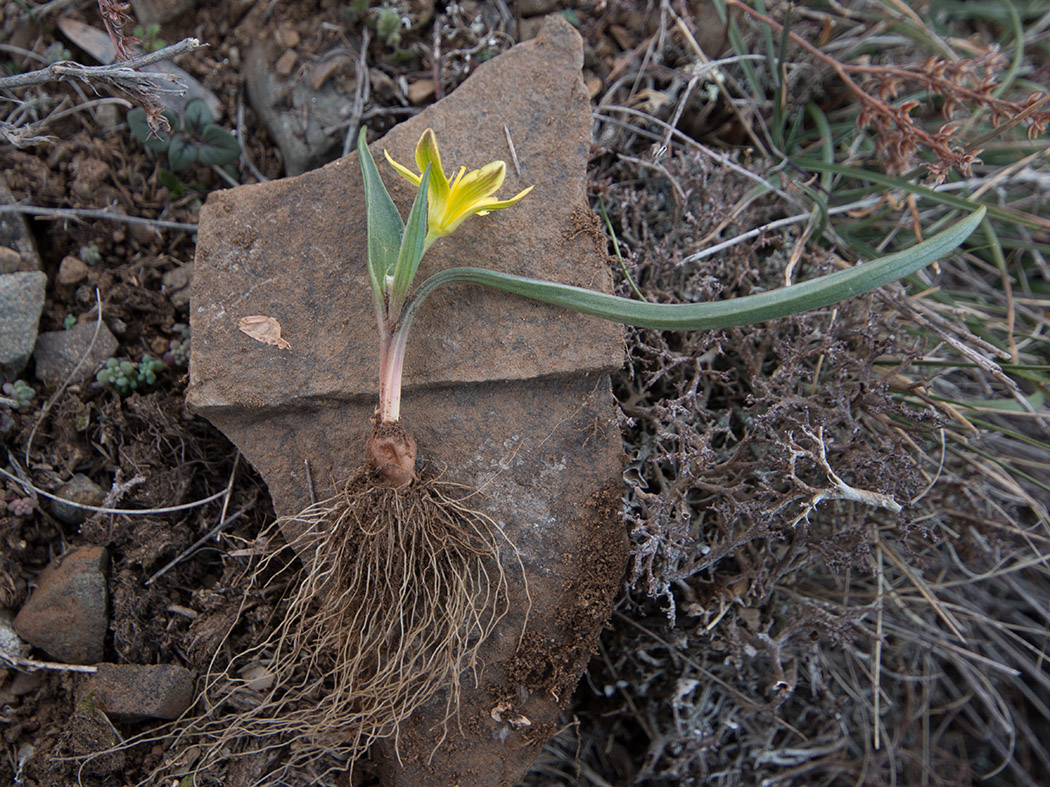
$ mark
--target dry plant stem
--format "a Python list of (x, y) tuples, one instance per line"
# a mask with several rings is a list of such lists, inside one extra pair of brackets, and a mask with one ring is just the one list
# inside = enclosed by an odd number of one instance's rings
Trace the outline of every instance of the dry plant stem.
[[(456, 717), (463, 679), (480, 679), (479, 650), (509, 610), (508, 579), (503, 564), (512, 548), (494, 521), (462, 504), (468, 490), (447, 482), (427, 481), (396, 489), (378, 486), (371, 472), (363, 468), (353, 475), (339, 494), (276, 523), (265, 537), (276, 540), (281, 532), (299, 531), (288, 549), (272, 549), (253, 571), (253, 581), (264, 585), (275, 572), (285, 572), (301, 558), (304, 566), (290, 579), (291, 597), (281, 611), (280, 624), (265, 642), (238, 656), (227, 669), (214, 672), (206, 680), (207, 710), (183, 729), (183, 744), (203, 746), (198, 768), (213, 767), (239, 739), (258, 751), (293, 744), (281, 768), (291, 775), (324, 764), (333, 756), (345, 766), (379, 738), (397, 740), (400, 723), (423, 705), (441, 703), (443, 720), (434, 731), (435, 749)], [(262, 664), (274, 678), (271, 688), (254, 692), (239, 674), (250, 664)], [(279, 783), (281, 773), (272, 773), (266, 783)]]
[(155, 80), (177, 82), (177, 78), (169, 74), (150, 72), (138, 72), (133, 69), (150, 65), (204, 47), (198, 39), (187, 38), (177, 43), (159, 50), (126, 60), (99, 66), (86, 66), (70, 61), (62, 61), (41, 69), (23, 74), (0, 78), (0, 90), (14, 89), (56, 81), (79, 80), (86, 83), (95, 82), (108, 84), (133, 92), (155, 89)]
[[(1046, 97), (1032, 97), (1024, 105), (996, 97), (984, 91), (969, 88), (943, 76), (940, 70), (929, 66), (924, 70), (884, 66), (870, 66), (842, 63), (826, 54), (795, 33), (788, 31), (791, 40), (834, 70), (839, 77), (867, 112), (891, 122), (903, 133), (911, 135), (937, 154), (942, 161), (951, 162), (965, 173), (976, 158), (976, 153), (961, 153), (950, 148), (945, 133), (930, 134), (909, 120), (908, 113), (918, 102), (907, 102), (899, 107), (894, 107), (873, 96), (854, 81), (850, 74), (865, 74), (887, 83), (913, 81), (924, 83), (931, 92), (948, 97), (957, 104), (962, 99), (990, 109), (994, 117), (1013, 118), (1024, 113), (1030, 120), (1029, 135), (1040, 133), (1050, 118), (1035, 111), (1035, 107), (1042, 104)], [(784, 26), (739, 0), (726, 0), (726, 4), (743, 12), (778, 31), (783, 31)]]

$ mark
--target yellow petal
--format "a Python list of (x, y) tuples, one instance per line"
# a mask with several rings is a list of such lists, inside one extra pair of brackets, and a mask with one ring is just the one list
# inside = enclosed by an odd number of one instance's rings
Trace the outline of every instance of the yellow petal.
[(431, 164), (431, 172), (428, 191), (428, 216), (433, 217), (438, 210), (442, 210), (449, 197), (450, 187), (447, 179), (444, 174), (435, 135), (432, 129), (427, 128), (424, 132), (416, 146), (415, 159), (420, 172), (424, 171), (427, 165)]
[(432, 170), (442, 171), (440, 155), (437, 144), (435, 135), (432, 129), (427, 128), (423, 133), (418, 142), (415, 151), (415, 161), (421, 173), (424, 170), (427, 164), (432, 164)]
[(504, 161), (497, 161), (486, 165), (479, 170), (471, 171), (461, 178), (457, 178), (456, 185), (449, 199), (449, 212), (455, 215), (464, 211), (469, 211), (479, 202), (488, 198), (498, 190), (505, 178), (506, 167)]
[(394, 160), (384, 148), (384, 155), (389, 164), (403, 177), (411, 182), (418, 187), (421, 182), (421, 175), (417, 175), (413, 173), (408, 169)]

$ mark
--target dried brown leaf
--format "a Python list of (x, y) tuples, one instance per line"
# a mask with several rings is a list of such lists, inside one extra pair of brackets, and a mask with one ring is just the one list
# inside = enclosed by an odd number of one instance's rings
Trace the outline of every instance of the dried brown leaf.
[(252, 315), (241, 318), (238, 325), (239, 330), (258, 341), (275, 346), (281, 349), (291, 349), (291, 345), (281, 337), (281, 325), (275, 318), (262, 315)]

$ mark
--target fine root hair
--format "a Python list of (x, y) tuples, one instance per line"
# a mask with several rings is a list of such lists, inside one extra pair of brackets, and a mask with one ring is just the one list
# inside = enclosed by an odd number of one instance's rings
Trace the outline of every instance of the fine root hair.
[(337, 495), (275, 522), (260, 538), (263, 553), (251, 569), (250, 582), (287, 585), (271, 635), (207, 675), (198, 715), (182, 723), (173, 752), (192, 751), (193, 763), (169, 761), (164, 769), (174, 774), (192, 771), (214, 775), (226, 758), (255, 753), (270, 761), (268, 777), (256, 783), (286, 783), (351, 766), (376, 740), (391, 739), (396, 752), (400, 724), (423, 705), (436, 704), (441, 720), (435, 730), (435, 750), (455, 723), (464, 679), (478, 682), (483, 667), (478, 651), (509, 611), (509, 579), (505, 564), (522, 568), (516, 550), (492, 519), (466, 505), (472, 490), (441, 480), (422, 480), (401, 488), (382, 488), (366, 469), (356, 472)]

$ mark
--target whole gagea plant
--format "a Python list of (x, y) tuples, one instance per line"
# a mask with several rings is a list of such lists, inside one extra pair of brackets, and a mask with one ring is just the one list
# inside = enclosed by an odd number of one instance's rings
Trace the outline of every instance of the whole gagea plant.
[[(396, 753), (400, 723), (425, 704), (431, 714), (438, 696), (444, 699), (438, 725), (441, 730), (456, 719), (462, 680), (479, 680), (481, 649), (509, 609), (509, 579), (503, 566), (514, 565), (515, 550), (494, 521), (464, 503), (474, 491), (416, 473), (416, 444), (399, 423), (406, 340), (421, 302), (438, 287), (456, 282), (479, 284), (626, 324), (669, 330), (713, 329), (758, 322), (827, 305), (870, 290), (911, 273), (947, 254), (968, 237), (982, 217), (983, 209), (912, 249), (802, 284), (726, 302), (664, 305), (632, 301), (583, 289), (471, 267), (444, 269), (415, 286), (416, 273), (425, 252), (470, 217), (512, 207), (530, 193), (531, 187), (506, 200), (495, 197), (505, 178), (505, 163), (498, 161), (468, 173), (464, 167), (450, 180), (445, 176), (434, 132), (427, 129), (415, 149), (416, 172), (387, 157), (395, 171), (418, 188), (407, 221), (403, 221), (381, 179), (362, 132), (357, 143), (367, 206), (367, 268), (378, 329), (380, 381), (379, 403), (366, 446), (366, 462), (333, 497), (277, 522), (272, 535), (295, 533), (292, 544), (303, 565), (276, 632), (208, 679), (204, 714), (187, 727), (185, 743), (200, 752), (196, 769), (209, 770), (232, 751), (287, 749), (288, 755), (263, 783), (280, 783), (286, 776), (319, 771), (323, 762), (345, 768), (376, 739), (391, 738)], [(260, 581), (282, 569), (295, 570), (285, 549), (273, 548), (255, 570)], [(242, 676), (262, 663), (273, 678), (267, 690), (251, 690)], [(223, 715), (230, 697), (237, 717)]]
[(505, 202), (494, 197), (505, 177), (505, 162), (497, 161), (466, 174), (463, 167), (450, 182), (443, 171), (434, 131), (426, 129), (414, 152), (419, 175), (385, 155), (396, 171), (419, 188), (407, 222), (403, 222), (380, 177), (361, 131), (357, 145), (364, 179), (368, 221), (368, 269), (378, 322), (380, 358), (380, 398), (375, 428), (367, 446), (368, 459), (380, 482), (395, 487), (410, 483), (415, 477), (416, 445), (399, 425), (401, 382), (408, 333), (420, 303), (438, 287), (455, 282), (479, 284), (628, 325), (669, 330), (707, 330), (750, 324), (816, 309), (859, 295), (911, 274), (949, 253), (967, 238), (984, 216), (983, 208), (949, 228), (908, 250), (803, 283), (729, 301), (697, 304), (656, 304), (626, 299), (576, 287), (472, 267), (460, 267), (439, 271), (413, 289), (414, 279), (424, 252), (439, 238), (450, 235), (466, 218), (515, 205), (531, 191), (531, 186)]

